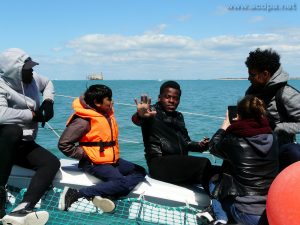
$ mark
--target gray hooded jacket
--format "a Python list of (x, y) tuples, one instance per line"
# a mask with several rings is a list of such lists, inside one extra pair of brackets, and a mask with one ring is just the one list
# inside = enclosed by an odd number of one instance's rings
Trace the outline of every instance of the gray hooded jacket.
[(22, 68), (26, 59), (30, 57), (23, 50), (15, 48), (11, 48), (0, 54), (0, 124), (19, 124), (23, 129), (23, 140), (27, 141), (36, 139), (38, 127), (38, 123), (32, 121), (33, 116), (32, 111), (38, 110), (40, 103), (40, 92), (43, 96), (43, 99), (54, 99), (54, 88), (52, 83), (48, 78), (40, 76), (35, 72), (33, 72), (33, 81), (29, 84), (24, 84), (22, 81)]
[[(286, 85), (288, 81), (289, 77), (287, 73), (280, 67), (273, 75), (266, 85), (263, 89), (257, 90), (251, 85), (245, 94), (250, 94), (255, 95), (261, 98), (266, 102), (267, 106), (268, 116), (270, 120), (275, 126), (274, 130), (278, 137), (280, 144), (289, 143), (295, 141), (295, 134), (300, 133), (300, 93), (296, 90), (290, 86)], [(290, 119), (286, 119), (278, 113), (281, 111), (277, 109), (278, 105), (276, 103), (276, 93), (282, 86), (283, 88), (281, 99), (277, 99), (277, 101), (280, 100), (282, 104), (287, 115), (284, 116)]]

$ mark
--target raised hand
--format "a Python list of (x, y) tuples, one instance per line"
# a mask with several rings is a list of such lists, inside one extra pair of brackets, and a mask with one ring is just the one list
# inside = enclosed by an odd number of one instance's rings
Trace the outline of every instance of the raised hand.
[(135, 103), (137, 107), (137, 111), (138, 115), (139, 116), (143, 118), (152, 117), (156, 115), (156, 111), (151, 110), (150, 107), (151, 102), (151, 98), (146, 95), (141, 95), (141, 99), (139, 103), (137, 99), (134, 99)]

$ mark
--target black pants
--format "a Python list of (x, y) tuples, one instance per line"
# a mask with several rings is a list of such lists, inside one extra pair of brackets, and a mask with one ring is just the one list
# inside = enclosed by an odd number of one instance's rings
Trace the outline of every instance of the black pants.
[(152, 159), (147, 162), (149, 170), (150, 175), (155, 179), (167, 182), (178, 184), (201, 184), (205, 186), (207, 185), (209, 177), (210, 177), (211, 165), (210, 160), (204, 157), (199, 157), (183, 155), (172, 155), (168, 156), (157, 157)]
[(279, 147), (279, 171), (281, 171), (290, 165), (298, 161), (300, 161), (300, 145), (296, 143), (286, 143), (288, 144), (284, 144)]
[(35, 173), (27, 189), (27, 191), (24, 195), (22, 202), (29, 202), (31, 207), (34, 207), (35, 205), (40, 199), (47, 190), (51, 184), (54, 177), (59, 169), (60, 165), (58, 158), (48, 151), (33, 141), (22, 141), (22, 129), (17, 125), (0, 125), (0, 156), (1, 154), (0, 163), (0, 186), (5, 186), (7, 182), (9, 176), (13, 165), (15, 164), (29, 169), (35, 170)]

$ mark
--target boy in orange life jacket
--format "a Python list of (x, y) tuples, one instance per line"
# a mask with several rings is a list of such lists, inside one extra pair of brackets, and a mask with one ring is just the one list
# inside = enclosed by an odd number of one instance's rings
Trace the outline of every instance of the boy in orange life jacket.
[(120, 158), (118, 139), (118, 128), (112, 105), (112, 91), (108, 86), (97, 84), (89, 87), (83, 95), (73, 101), (74, 114), (69, 119), (65, 129), (58, 143), (58, 148), (67, 156), (80, 160), (79, 166), (84, 171), (104, 181), (95, 185), (78, 190), (66, 187), (61, 195), (60, 200), (59, 208), (66, 211), (77, 200), (82, 197), (87, 199), (91, 199), (95, 206), (106, 212), (114, 211), (115, 205), (111, 200), (105, 197), (115, 197), (128, 194), (139, 182), (143, 181), (146, 173), (144, 168)]

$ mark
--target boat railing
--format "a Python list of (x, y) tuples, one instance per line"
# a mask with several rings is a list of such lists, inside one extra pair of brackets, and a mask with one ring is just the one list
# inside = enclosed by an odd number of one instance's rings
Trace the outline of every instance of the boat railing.
[[(181, 113), (188, 115), (205, 117), (213, 119), (224, 119), (224, 117), (216, 116), (200, 113), (191, 112), (181, 111)], [(57, 129), (55, 129), (48, 121), (46, 124), (48, 128), (49, 129), (54, 133), (57, 138), (60, 138), (60, 135), (57, 133), (59, 132), (63, 132), (63, 130)], [(120, 141), (127, 143), (138, 144), (142, 144), (142, 142), (131, 140), (119, 138), (119, 142)], [(206, 151), (201, 154), (205, 155), (209, 155), (209, 156), (215, 164), (217, 162), (217, 158), (213, 155), (211, 154), (207, 151)], [(114, 102), (114, 104), (119, 105), (127, 106), (132, 107), (136, 107), (136, 105), (135, 104), (131, 104), (118, 102)], [(67, 95), (57, 94), (55, 95), (58, 97), (60, 97), (74, 99), (78, 97), (76, 97)]]

